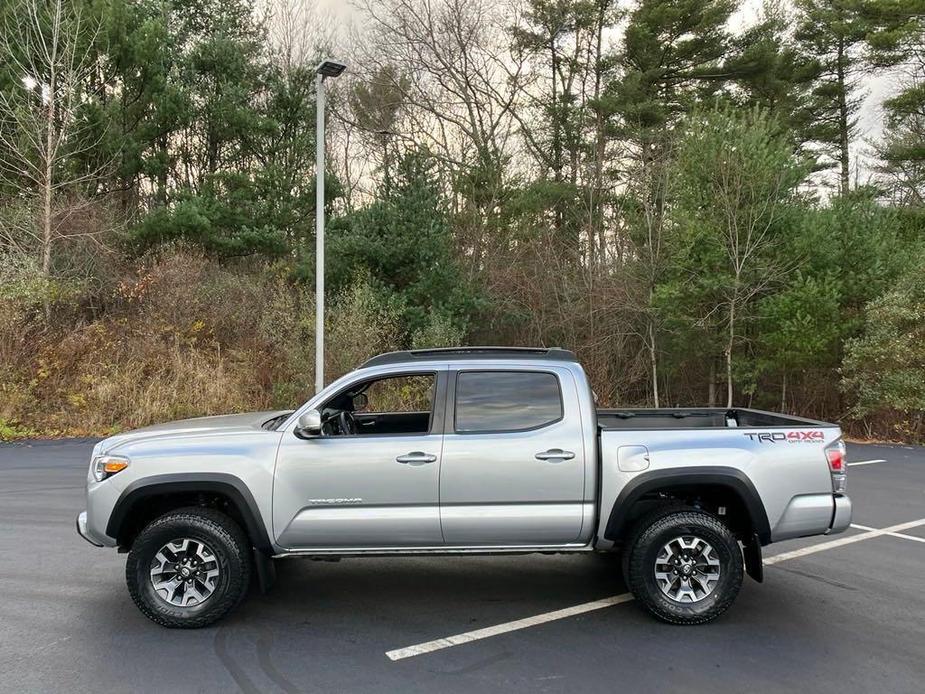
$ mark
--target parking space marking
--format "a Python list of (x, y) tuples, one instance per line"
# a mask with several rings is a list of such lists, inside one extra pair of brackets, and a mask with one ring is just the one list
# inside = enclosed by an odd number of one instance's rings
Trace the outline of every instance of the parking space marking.
[(394, 661), (494, 636), (601, 609), (633, 600), (633, 596), (627, 593), (614, 596), (513, 621), (459, 634), (404, 648), (389, 651), (385, 654)]
[[(893, 537), (925, 543), (925, 538), (905, 534), (896, 532), (890, 532), (886, 535)], [(851, 527), (856, 529), (869, 531), (877, 529), (857, 524), (851, 524)]]
[(848, 466), (857, 466), (874, 464), (888, 462), (883, 459), (874, 459), (870, 460), (851, 462), (847, 463)]
[[(386, 656), (393, 661), (400, 660), (535, 626), (628, 602), (634, 599), (630, 592), (525, 618), (385, 652)], [(775, 555), (764, 559), (764, 565), (771, 565), (869, 539), (897, 534), (901, 531), (925, 525), (925, 518), (879, 529), (865, 529), (865, 532)]]
[(877, 537), (883, 536), (920, 526), (925, 524), (925, 519), (919, 519), (881, 529), (873, 529), (857, 534), (830, 541), (808, 546), (800, 549), (771, 556), (764, 560), (764, 565), (772, 565), (779, 562), (809, 555), (819, 552)]

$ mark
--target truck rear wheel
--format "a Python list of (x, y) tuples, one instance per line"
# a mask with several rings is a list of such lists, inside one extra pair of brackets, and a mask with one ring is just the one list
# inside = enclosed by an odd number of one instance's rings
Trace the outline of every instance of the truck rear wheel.
[(625, 567), (626, 581), (633, 595), (657, 618), (673, 624), (699, 624), (711, 621), (728, 609), (738, 595), (743, 579), (743, 557), (737, 540), (728, 527), (716, 516), (699, 510), (674, 508), (648, 516), (638, 524), (628, 546)]
[(228, 516), (213, 509), (193, 507), (171, 512), (152, 521), (135, 539), (126, 564), (126, 579), (130, 595), (142, 613), (156, 623), (169, 628), (196, 628), (206, 626), (220, 619), (241, 601), (246, 593), (251, 573), (249, 545), (241, 528)]

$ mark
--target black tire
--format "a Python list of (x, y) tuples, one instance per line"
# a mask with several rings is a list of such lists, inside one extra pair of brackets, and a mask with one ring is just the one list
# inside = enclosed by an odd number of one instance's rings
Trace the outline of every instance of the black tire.
[[(739, 544), (732, 532), (718, 517), (700, 510), (674, 507), (663, 509), (643, 518), (635, 527), (628, 544), (624, 564), (625, 579), (631, 592), (656, 618), (669, 623), (683, 625), (702, 624), (713, 620), (727, 610), (738, 595), (743, 579), (743, 557)], [(655, 576), (656, 560), (665, 545), (680, 536), (693, 536), (706, 542), (713, 548), (720, 563), (720, 573), (712, 592), (694, 602), (680, 602), (671, 598), (662, 591)]]
[[(246, 595), (252, 570), (249, 543), (242, 529), (227, 515), (210, 508), (192, 507), (170, 512), (154, 520), (137, 536), (128, 555), (126, 566), (126, 581), (131, 598), (142, 613), (157, 624), (170, 628), (200, 628), (216, 622), (242, 601)], [(201, 604), (182, 607), (170, 603), (155, 591), (150, 574), (152, 561), (164, 545), (180, 538), (187, 538), (205, 543), (215, 556), (219, 572), (213, 592)]]

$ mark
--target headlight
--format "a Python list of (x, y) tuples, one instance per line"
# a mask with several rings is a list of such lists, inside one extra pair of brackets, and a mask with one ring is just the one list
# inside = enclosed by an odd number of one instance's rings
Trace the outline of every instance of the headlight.
[(91, 466), (94, 478), (100, 482), (123, 470), (128, 467), (130, 463), (129, 459), (119, 456), (101, 455), (94, 458)]

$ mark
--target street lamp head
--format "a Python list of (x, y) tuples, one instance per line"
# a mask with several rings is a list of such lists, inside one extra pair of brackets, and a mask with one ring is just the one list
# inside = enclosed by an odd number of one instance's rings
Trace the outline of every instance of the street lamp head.
[(334, 78), (339, 76), (347, 67), (344, 63), (334, 60), (324, 60), (316, 67), (316, 73), (321, 75), (324, 78)]

